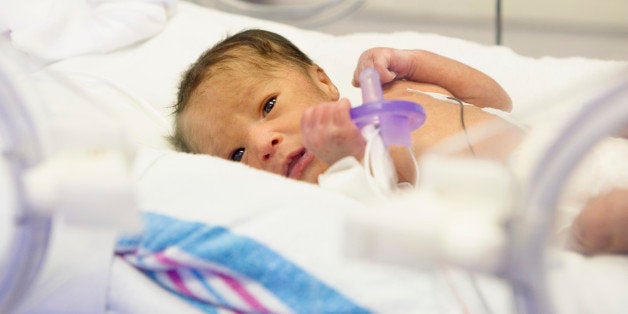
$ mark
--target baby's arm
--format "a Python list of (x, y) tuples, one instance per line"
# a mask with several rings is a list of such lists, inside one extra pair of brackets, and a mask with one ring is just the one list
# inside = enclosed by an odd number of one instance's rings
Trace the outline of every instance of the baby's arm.
[(476, 69), (455, 60), (437, 54), (422, 50), (401, 50), (389, 48), (373, 48), (361, 53), (353, 78), (353, 86), (359, 86), (358, 76), (362, 69), (366, 67), (373, 67), (379, 72), (382, 85), (397, 79), (404, 79), (422, 83), (427, 83), (439, 86), (447, 90), (457, 98), (480, 107), (491, 107), (506, 111), (512, 111), (512, 102), (505, 90), (492, 78)]
[(575, 220), (572, 229), (573, 246), (579, 251), (586, 254), (605, 253), (628, 253), (628, 189), (615, 189), (608, 193), (600, 196), (587, 205)]
[(359, 160), (363, 159), (366, 143), (360, 131), (351, 119), (349, 111), (351, 106), (348, 99), (344, 98), (336, 102), (328, 102), (319, 104), (306, 109), (301, 120), (302, 139), (304, 146), (318, 158), (330, 165), (343, 158), (348, 156), (352, 156)]

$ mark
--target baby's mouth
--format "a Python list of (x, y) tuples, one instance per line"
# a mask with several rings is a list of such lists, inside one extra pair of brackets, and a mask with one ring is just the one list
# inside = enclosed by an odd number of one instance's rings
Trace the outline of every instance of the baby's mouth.
[(285, 172), (285, 176), (294, 179), (298, 179), (301, 175), (305, 169), (313, 159), (313, 155), (305, 149), (301, 149), (290, 156), (287, 160), (287, 167)]

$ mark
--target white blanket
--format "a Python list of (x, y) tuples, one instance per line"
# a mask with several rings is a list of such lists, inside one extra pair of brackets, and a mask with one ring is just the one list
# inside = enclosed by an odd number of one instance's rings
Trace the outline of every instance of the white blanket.
[(14, 47), (32, 56), (48, 62), (88, 53), (106, 53), (152, 37), (163, 29), (169, 16), (174, 12), (177, 0), (135, 0), (131, 1), (107, 0), (70, 0), (58, 1), (26, 0), (5, 0), (0, 7), (0, 31), (7, 33)]
[[(456, 313), (465, 307), (478, 308), (481, 304), (476, 295), (469, 291), (459, 291), (458, 283), (468, 280), (463, 272), (434, 264), (435, 272), (425, 272), (348, 258), (344, 253), (344, 218), (349, 214), (366, 210), (365, 205), (343, 195), (324, 190), (314, 185), (297, 182), (271, 174), (249, 169), (243, 166), (208, 156), (191, 155), (158, 150), (145, 150), (138, 160), (138, 191), (140, 206), (148, 212), (188, 221), (227, 228), (231, 233), (254, 240), (295, 265), (305, 273), (341, 294), (359, 306), (375, 312), (398, 313)], [(503, 282), (486, 278), (488, 287), (496, 291), (493, 295), (492, 303), (498, 310), (510, 306)], [(323, 303), (330, 297), (324, 290), (293, 290), (295, 296), (309, 300), (321, 300), (320, 312), (329, 312)], [(121, 296), (113, 290), (110, 295), (111, 307), (123, 311), (130, 296)], [(233, 252), (226, 248), (233, 259), (248, 258), (247, 252), (238, 252), (235, 245)], [(117, 276), (112, 278), (116, 288), (131, 278)], [(214, 241), (208, 238), (206, 243), (188, 247), (188, 253)], [(307, 313), (307, 310), (292, 307), (288, 312)], [(262, 274), (274, 273), (272, 262)], [(265, 275), (249, 279), (262, 282)], [(358, 307), (351, 312), (361, 312)]]

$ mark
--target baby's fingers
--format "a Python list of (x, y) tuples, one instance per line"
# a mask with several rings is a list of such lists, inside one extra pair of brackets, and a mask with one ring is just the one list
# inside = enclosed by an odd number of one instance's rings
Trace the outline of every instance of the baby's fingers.
[(374, 64), (374, 68), (379, 74), (380, 81), (382, 85), (383, 84), (393, 81), (397, 77), (397, 73), (390, 70), (390, 64), (391, 62), (390, 55), (386, 54), (387, 55), (379, 55), (375, 57)]
[(393, 81), (397, 77), (397, 73), (389, 69), (392, 61), (392, 54), (393, 50), (389, 48), (373, 48), (364, 52), (361, 56), (354, 72), (352, 84), (357, 87), (359, 87), (359, 76), (363, 69), (370, 67), (375, 69), (378, 73), (382, 84), (384, 84)]

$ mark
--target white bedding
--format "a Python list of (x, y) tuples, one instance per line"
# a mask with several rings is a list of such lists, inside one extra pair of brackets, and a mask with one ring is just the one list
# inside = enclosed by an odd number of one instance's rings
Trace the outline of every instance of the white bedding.
[(149, 38), (160, 32), (163, 28), (176, 5), (174, 0), (155, 1), (151, 0), (109, 1), (94, 1), (68, 0), (61, 2), (46, 0), (5, 0), (0, 7), (0, 32), (5, 33), (5, 28), (14, 46), (34, 57), (47, 62), (55, 61), (87, 53), (106, 53)]
[[(150, 40), (109, 53), (86, 55), (63, 60), (47, 67), (101, 101), (101, 105), (119, 115), (139, 150), (134, 172), (138, 185), (138, 205), (142, 211), (169, 215), (176, 218), (224, 226), (236, 233), (250, 237), (265, 244), (362, 305), (376, 312), (395, 313), (458, 313), (466, 309), (474, 313), (483, 309), (477, 296), (459, 287), (469, 284), (464, 274), (454, 269), (429, 273), (345, 259), (342, 249), (343, 216), (363, 210), (366, 205), (314, 186), (281, 178), (208, 156), (197, 156), (172, 152), (164, 139), (170, 127), (171, 111), (180, 75), (203, 51), (225, 36), (247, 28), (263, 28), (280, 33), (292, 41), (326, 70), (341, 92), (355, 104), (360, 104), (360, 91), (350, 85), (355, 60), (363, 50), (375, 46), (430, 50), (464, 62), (494, 77), (510, 94), (514, 103), (513, 117), (525, 124), (532, 124), (550, 111), (561, 119), (552, 128), (558, 128), (589, 97), (607, 88), (610, 81), (627, 67), (625, 62), (572, 58), (531, 58), (522, 56), (505, 47), (486, 46), (454, 38), (413, 32), (356, 34), (335, 36), (241, 16), (236, 16), (181, 2), (162, 32)], [(112, 273), (109, 300), (110, 312), (142, 312), (131, 293), (118, 293), (122, 286), (137, 286), (139, 299), (164, 303), (170, 308), (192, 309), (178, 298), (161, 298), (162, 290), (155, 290), (153, 281), (144, 281), (117, 260)], [(42, 95), (59, 108), (59, 114), (82, 104), (47, 78), (35, 75), (36, 83), (43, 91)], [(512, 312), (508, 291), (503, 282), (495, 279), (485, 279), (480, 282), (489, 296), (489, 303), (496, 314)], [(612, 300), (613, 292), (601, 297), (611, 312), (628, 306), (625, 301)], [(573, 309), (571, 301), (587, 291), (565, 292), (560, 310)], [(609, 285), (607, 268), (589, 272), (599, 285)], [(595, 268), (580, 256), (566, 254), (564, 258), (578, 267)], [(616, 277), (628, 276), (625, 259), (619, 259)], [(159, 307), (146, 307), (148, 312)]]

